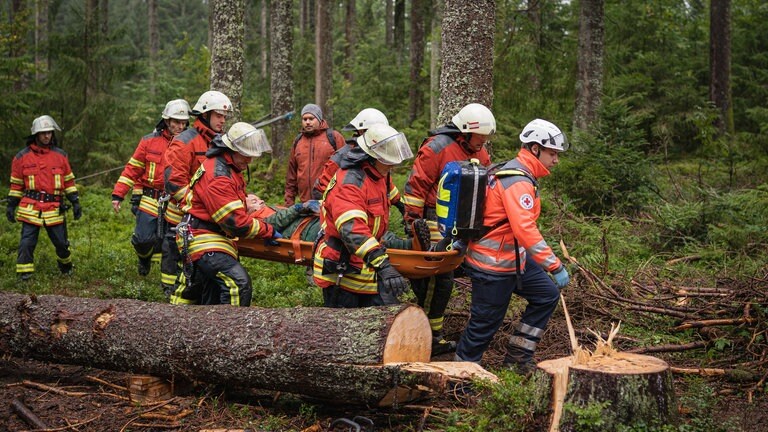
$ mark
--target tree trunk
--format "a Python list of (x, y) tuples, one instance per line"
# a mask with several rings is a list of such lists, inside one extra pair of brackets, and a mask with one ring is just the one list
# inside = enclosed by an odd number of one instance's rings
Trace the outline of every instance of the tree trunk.
[(410, 72), (411, 84), (409, 88), (409, 126), (422, 114), (424, 104), (423, 99), (424, 78), (422, 74), (422, 69), (424, 61), (425, 31), (425, 17), (428, 5), (427, 0), (412, 0), (411, 7), (411, 32), (410, 55)]
[(238, 122), (241, 117), (241, 101), (243, 89), (245, 14), (245, 0), (214, 0), (213, 5), (212, 29), (213, 35), (213, 44), (211, 62), (211, 73), (210, 78), (212, 90), (220, 91), (229, 97), (233, 105), (233, 111), (232, 122)]
[[(293, 24), (291, 2), (276, 1), (271, 4), (270, 11), (271, 15), (270, 20), (271, 29), (270, 34), (270, 50), (271, 60), (270, 64), (271, 76), (270, 86), (271, 100), (271, 114), (276, 116), (293, 110), (293, 101), (294, 100), (292, 70), (293, 40)], [(271, 143), (273, 151), (273, 157), (281, 161), (287, 153), (285, 147), (287, 145), (286, 138), (289, 126), (289, 122), (276, 122), (271, 127)]]
[(261, 62), (260, 75), (262, 79), (267, 79), (269, 56), (268, 44), (269, 39), (268, 28), (269, 30), (268, 17), (269, 11), (268, 0), (261, 0), (260, 17), (260, 46)]
[(673, 385), (673, 378), (668, 363), (654, 357), (628, 353), (615, 352), (608, 356), (597, 355), (577, 364), (574, 356), (540, 362), (534, 377), (537, 382), (535, 415), (549, 415), (549, 431), (578, 431), (578, 416), (576, 410), (590, 406), (594, 408), (600, 407), (601, 430), (616, 430), (621, 425), (643, 424), (647, 426), (672, 424), (676, 422), (677, 407)]
[(156, 72), (158, 52), (159, 52), (159, 32), (158, 25), (157, 0), (148, 0), (148, 22), (149, 44), (150, 81), (150, 92), (154, 94), (155, 84), (157, 74)]
[(315, 103), (322, 108), (325, 120), (326, 119), (330, 125), (333, 117), (332, 108), (328, 103), (332, 96), (333, 78), (333, 62), (332, 18), (331, 12), (334, 4), (331, 0), (316, 0), (316, 59), (315, 82)]
[(299, 20), (300, 32), (302, 36), (306, 36), (308, 34), (313, 34), (315, 26), (315, 0), (300, 0), (300, 5)]
[(394, 44), (394, 0), (385, 0), (385, 17), (384, 21), (385, 25), (385, 44), (387, 48), (392, 48)]
[(442, 42), (441, 35), (443, 8), (444, 0), (434, 0), (434, 13), (432, 18), (430, 64), (430, 128), (436, 128), (438, 125), (437, 119), (439, 115), (440, 85), (441, 65), (442, 61), (441, 56), (442, 49), (441, 46)]
[[(86, 72), (87, 80), (84, 87), (84, 97), (83, 106), (87, 106), (91, 101), (95, 99), (98, 87), (99, 75), (97, 71), (97, 62), (95, 58), (96, 49), (98, 45), (98, 24), (99, 0), (86, 0), (84, 43), (84, 56), (86, 64)], [(89, 118), (84, 118), (87, 124)], [(88, 111), (86, 110), (86, 117)]]
[(466, 104), (476, 102), (491, 108), (493, 100), (493, 56), (495, 21), (495, 2), (491, 0), (481, 0), (473, 2), (465, 2), (457, 0), (446, 0), (442, 25), (442, 68), (440, 82), (440, 99), (438, 123), (446, 123)]
[(394, 19), (393, 39), (397, 62), (401, 65), (401, 60), (403, 56), (405, 37), (405, 0), (395, 0), (394, 9), (394, 14), (393, 21)]
[(101, 32), (103, 40), (107, 39), (109, 32), (109, 0), (100, 0), (100, 16)]
[(347, 81), (351, 82), (354, 80), (353, 69), (355, 48), (357, 43), (356, 27), (356, 0), (347, 0), (346, 2), (345, 37), (346, 41), (345, 50), (345, 63), (344, 76)]
[[(0, 353), (62, 363), (73, 364), (167, 377), (179, 377), (237, 387), (248, 387), (296, 393), (324, 400), (356, 404), (395, 405), (423, 395), (426, 387), (443, 391), (451, 374), (440, 370), (449, 367), (460, 368), (454, 375), (461, 375), (463, 363), (444, 366), (427, 364), (405, 365), (400, 362), (424, 362), (430, 360), (431, 332), (427, 317), (419, 307), (405, 305), (359, 309), (295, 308), (273, 309), (220, 306), (178, 306), (121, 299), (105, 300), (1, 293), (0, 298)], [(464, 373), (491, 379), (495, 378), (475, 365), (466, 365)]]
[(710, 99), (719, 110), (720, 115), (716, 123), (720, 134), (733, 133), (734, 129), (733, 111), (730, 79), (731, 69), (731, 0), (710, 0), (710, 84), (709, 93)]
[[(541, 9), (543, 0), (528, 0), (527, 8), (528, 6), (527, 14), (528, 18), (531, 22), (532, 30), (530, 37), (532, 45), (535, 51), (540, 50), (542, 46), (542, 16)], [(532, 62), (529, 69), (531, 89), (534, 93), (540, 91), (541, 86), (541, 82), (540, 78), (542, 65), (538, 62)]]
[(604, 36), (604, 0), (582, 0), (580, 4), (579, 31), (579, 46), (577, 58), (578, 77), (576, 85), (576, 105), (574, 115), (574, 130), (587, 131), (597, 119), (601, 101), (603, 82)]
[(35, 29), (35, 79), (39, 82), (45, 80), (48, 72), (50, 68), (48, 52), (48, 28), (49, 0), (36, 0), (35, 5), (35, 20), (36, 24)]

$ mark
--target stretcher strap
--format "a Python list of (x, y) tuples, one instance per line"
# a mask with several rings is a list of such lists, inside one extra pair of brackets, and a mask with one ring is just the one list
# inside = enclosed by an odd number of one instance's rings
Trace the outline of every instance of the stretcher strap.
[(294, 252), (294, 259), (297, 264), (304, 261), (301, 250), (301, 235), (303, 231), (311, 221), (311, 217), (304, 217), (299, 223), (296, 227), (290, 237), (291, 242)]

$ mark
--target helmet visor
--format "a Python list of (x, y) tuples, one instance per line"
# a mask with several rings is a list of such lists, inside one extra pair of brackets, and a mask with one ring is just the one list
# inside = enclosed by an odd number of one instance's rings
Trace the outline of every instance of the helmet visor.
[(387, 165), (393, 165), (400, 164), (401, 162), (414, 156), (405, 136), (402, 132), (380, 141), (374, 144), (370, 144), (366, 142), (371, 152), (378, 161)]
[(547, 138), (542, 139), (541, 146), (552, 149), (560, 152), (568, 150), (570, 144), (565, 134), (561, 132), (561, 133), (554, 135), (549, 134)]
[(234, 139), (227, 133), (227, 138), (231, 143), (235, 150), (245, 156), (250, 157), (259, 157), (264, 153), (271, 153), (272, 150), (264, 131), (260, 129), (255, 129), (244, 134)]

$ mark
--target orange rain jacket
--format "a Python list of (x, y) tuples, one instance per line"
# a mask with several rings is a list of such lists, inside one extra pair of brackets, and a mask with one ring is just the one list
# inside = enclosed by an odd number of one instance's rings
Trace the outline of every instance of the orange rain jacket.
[(286, 175), (284, 202), (286, 206), (293, 205), (298, 197), (302, 203), (312, 199), (312, 190), (316, 181), (321, 175), (324, 166), (331, 156), (345, 141), (343, 136), (338, 131), (333, 131), (336, 148), (329, 142), (326, 131), (329, 127), (328, 123), (323, 119), (318, 130), (311, 135), (303, 134), (292, 148)]

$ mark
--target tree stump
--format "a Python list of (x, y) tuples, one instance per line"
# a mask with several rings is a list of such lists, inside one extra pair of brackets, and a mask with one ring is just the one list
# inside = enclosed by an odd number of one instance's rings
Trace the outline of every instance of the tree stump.
[(537, 413), (541, 415), (549, 414), (549, 431), (569, 432), (578, 430), (579, 410), (589, 407), (602, 407), (599, 430), (612, 431), (620, 425), (645, 424), (646, 426), (672, 424), (676, 423), (677, 406), (673, 386), (672, 373), (667, 363), (655, 357), (614, 351), (604, 355), (574, 356), (539, 362), (533, 379), (537, 380), (537, 388), (541, 393), (537, 395)]

